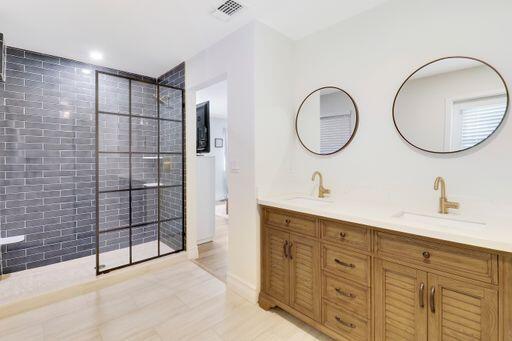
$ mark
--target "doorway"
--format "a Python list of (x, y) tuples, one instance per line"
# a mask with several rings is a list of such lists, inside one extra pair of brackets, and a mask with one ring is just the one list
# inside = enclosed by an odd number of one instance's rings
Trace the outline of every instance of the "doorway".
[(197, 234), (199, 256), (196, 263), (222, 281), (226, 282), (227, 266), (228, 238), (229, 208), (229, 196), (227, 171), (228, 137), (227, 120), (228, 116), (227, 107), (227, 81), (223, 80), (196, 91), (197, 125), (197, 187), (198, 191)]

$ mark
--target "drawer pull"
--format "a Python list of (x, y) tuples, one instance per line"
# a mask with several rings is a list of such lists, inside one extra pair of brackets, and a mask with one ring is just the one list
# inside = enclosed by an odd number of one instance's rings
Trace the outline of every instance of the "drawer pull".
[(291, 221), (290, 219), (285, 219), (285, 223), (288, 227), (290, 225)]
[(341, 239), (345, 239), (346, 235), (346, 233), (344, 232), (340, 232), (339, 235), (340, 240)]
[(429, 259), (431, 255), (430, 252), (426, 251), (425, 250), (422, 254), (425, 259)]
[(351, 268), (355, 268), (355, 265), (351, 263), (350, 264), (342, 261), (336, 258), (335, 261), (336, 263), (345, 267)]
[(357, 327), (356, 326), (355, 324), (343, 321), (339, 316), (335, 316), (336, 321), (345, 326), (353, 329)]
[(435, 308), (435, 287), (433, 286), (431, 287), (430, 296), (430, 309), (432, 313), (435, 313), (436, 309)]
[(419, 297), (419, 304), (420, 308), (424, 308), (424, 294), (425, 284), (422, 282), (419, 287), (419, 293), (418, 291)]
[(339, 294), (346, 297), (353, 299), (357, 296), (352, 293), (348, 293), (344, 291), (343, 291), (339, 288), (335, 288), (335, 291)]
[(284, 245), (283, 243), (283, 253), (285, 258), (288, 258), (287, 248), (288, 246), (288, 241), (285, 241)]

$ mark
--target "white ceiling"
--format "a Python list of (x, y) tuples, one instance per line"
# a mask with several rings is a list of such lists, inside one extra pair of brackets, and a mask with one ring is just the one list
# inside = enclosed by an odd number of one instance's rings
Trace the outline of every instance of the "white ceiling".
[(210, 102), (210, 116), (213, 117), (223, 118), (227, 118), (227, 81), (221, 81), (203, 89), (196, 91), (196, 104), (199, 104), (208, 101)]
[(210, 0), (6, 0), (1, 0), (0, 5), (0, 32), (4, 33), (8, 45), (90, 62), (89, 53), (93, 50), (101, 51), (105, 58), (97, 64), (157, 77), (172, 67), (194, 55), (252, 20), (258, 20), (294, 39), (298, 39), (379, 5), (387, 0), (240, 0), (247, 7), (228, 22), (220, 21), (209, 14), (223, 1)]

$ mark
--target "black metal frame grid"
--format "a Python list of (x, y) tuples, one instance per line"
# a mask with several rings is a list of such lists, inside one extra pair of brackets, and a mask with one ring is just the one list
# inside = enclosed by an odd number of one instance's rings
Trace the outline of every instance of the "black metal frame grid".
[[(95, 195), (96, 203), (96, 275), (104, 274), (114, 270), (137, 264), (186, 250), (185, 249), (186, 231), (185, 192), (185, 98), (184, 89), (176, 87), (138, 79), (101, 71), (96, 71), (95, 80), (95, 103), (96, 159), (96, 191)], [(113, 151), (99, 151), (99, 114), (106, 115), (111, 115), (127, 117), (129, 120), (129, 146), (127, 152)], [(101, 111), (99, 107), (99, 77), (101, 74), (128, 80), (129, 110), (128, 114)], [(129, 183), (127, 189), (120, 189), (100, 191), (99, 169), (100, 165), (100, 154), (124, 154), (128, 155), (129, 169)], [(129, 192), (129, 225), (104, 230), (100, 230), (100, 193)], [(103, 270), (100, 269), (100, 235), (123, 230), (129, 230), (129, 262), (125, 264)], [(136, 224), (132, 224), (132, 191), (147, 190), (148, 189), (157, 189), (158, 201), (158, 216), (156, 221), (147, 222)], [(152, 119), (157, 121), (157, 152), (136, 152), (132, 151), (132, 118)], [(132, 188), (132, 154), (157, 155), (157, 186), (138, 188)], [(132, 255), (132, 229), (137, 227), (147, 226), (157, 224), (157, 256), (152, 257), (134, 262)], [(156, 89), (157, 117), (132, 114), (132, 82), (135, 82), (155, 85)], [(160, 121), (180, 122), (182, 126), (182, 148), (181, 152), (161, 152), (160, 147)], [(162, 223), (177, 220), (182, 220), (182, 248), (168, 253), (161, 254), (160, 245), (160, 228)], [(161, 155), (182, 155), (182, 183), (179, 185), (161, 185), (160, 176), (160, 167)], [(182, 105), (181, 112), (181, 120), (162, 118), (160, 116), (160, 87), (176, 90), (181, 92)], [(161, 219), (161, 189), (182, 187), (182, 216), (177, 218)]]

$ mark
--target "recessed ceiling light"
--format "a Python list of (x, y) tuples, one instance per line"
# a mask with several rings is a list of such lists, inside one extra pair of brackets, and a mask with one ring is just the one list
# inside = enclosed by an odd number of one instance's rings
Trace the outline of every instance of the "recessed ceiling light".
[(84, 69), (86, 68), (82, 69), (82, 73), (87, 75), (91, 74), (92, 71), (89, 69)]
[(99, 60), (103, 59), (103, 54), (101, 52), (97, 51), (91, 51), (90, 54), (89, 53), (91, 59), (95, 60)]

